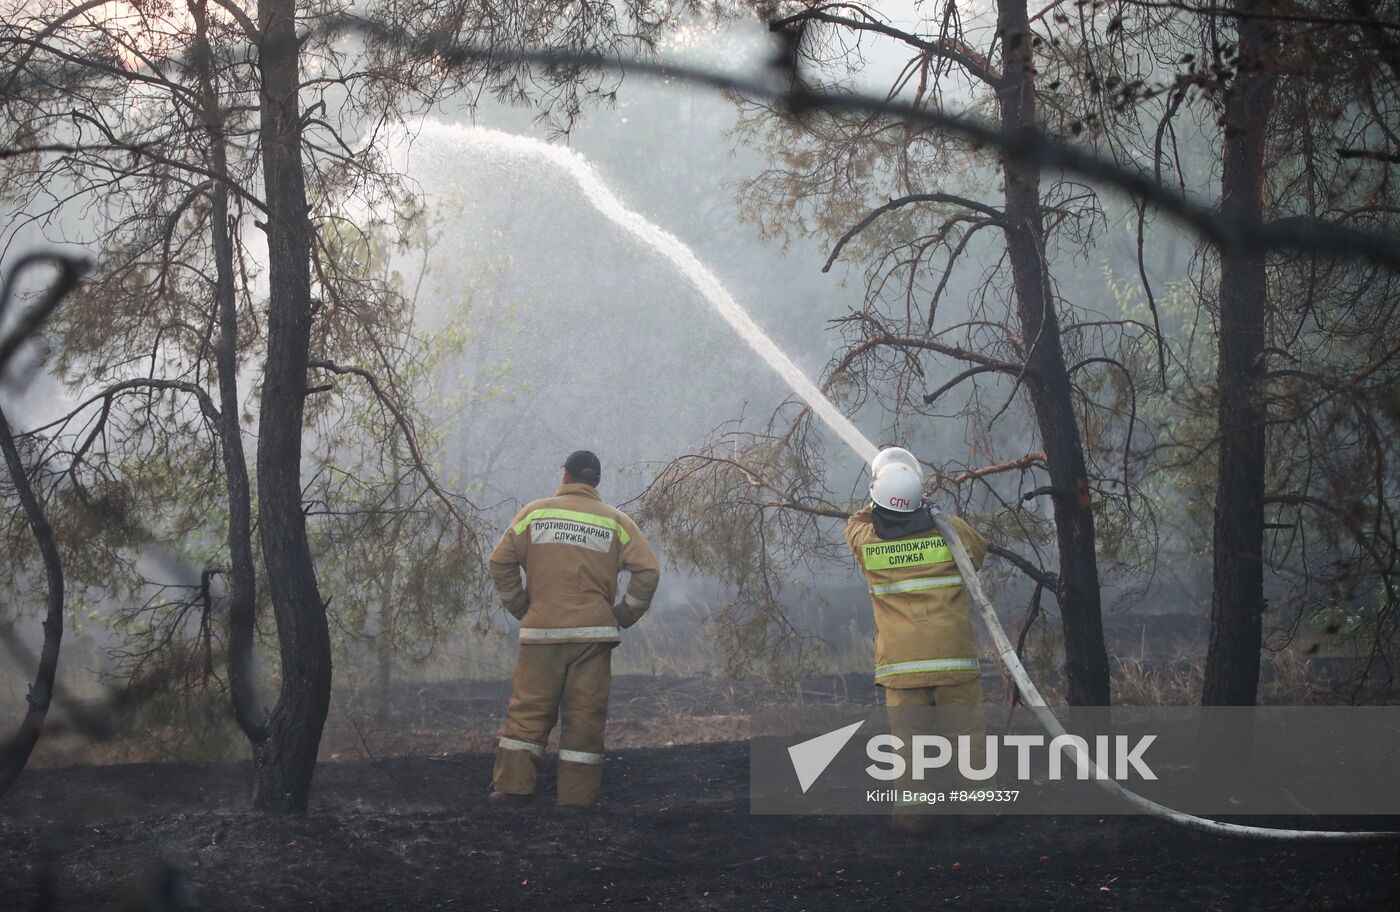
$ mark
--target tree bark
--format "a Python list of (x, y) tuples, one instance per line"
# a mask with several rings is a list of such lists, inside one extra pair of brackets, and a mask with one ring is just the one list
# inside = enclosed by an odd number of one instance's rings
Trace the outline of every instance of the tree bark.
[[(1252, 705), (1256, 703), (1262, 641), (1264, 504), (1266, 457), (1265, 411), (1257, 389), (1266, 371), (1265, 351), (1268, 298), (1264, 255), (1224, 247), (1221, 251), (1219, 295), (1218, 414), (1219, 459), (1214, 517), (1211, 626), (1202, 697), (1204, 705)], [(1269, 37), (1263, 20), (1246, 16), (1235, 19), (1241, 53), (1239, 70), (1225, 103), (1221, 217), (1262, 225), (1265, 139), (1277, 81), (1264, 60)], [(1242, 0), (1234, 8), (1247, 13), (1261, 5), (1254, 0)]]
[(27, 708), (18, 731), (0, 750), (0, 796), (4, 795), (22, 772), (38, 741), (52, 698), (63, 630), (64, 580), (61, 561), (53, 531), (28, 479), (26, 468), (21, 459), (7, 418), (0, 409), (0, 449), (30, 528), (35, 538), (45, 567), (47, 587), (47, 610), (43, 626), (43, 643), (35, 678), (27, 696)]
[[(1086, 465), (1046, 262), (1044, 225), (1038, 165), (1003, 159), (1006, 235), (1021, 333), (1030, 346), (1024, 378), (1044, 446), (1053, 491), (1059, 560), (1057, 600), (1060, 606), (1065, 642), (1069, 702), (1074, 705), (1108, 705), (1111, 697), (1106, 649), (1103, 635), (1094, 520)], [(998, 30), (1003, 47), (1001, 76), (997, 87), (1002, 128), (1010, 133), (1036, 128), (1034, 56), (1026, 0), (998, 0)]]
[[(258, 698), (253, 669), (256, 593), (256, 574), (252, 544), (250, 483), (241, 435), (241, 407), (237, 379), (238, 323), (227, 183), (214, 182), (211, 193), (211, 238), (216, 270), (216, 298), (219, 332), (216, 354), (216, 372), (219, 386), (221, 451), (226, 480), (229, 521), (227, 544), (229, 554), (228, 591), (228, 616), (229, 632), (227, 666), (235, 719), (247, 738), (255, 745), (267, 738), (266, 712)], [(210, 144), (210, 169), (215, 175), (228, 181), (224, 122), (212, 73), (211, 53), (207, 36), (207, 0), (190, 0), (189, 6), (195, 23), (194, 63), (199, 76), (201, 103), (205, 132)]]
[(278, 702), (268, 721), (268, 739), (255, 747), (254, 807), (264, 810), (299, 813), (306, 811), (318, 748), (329, 705), (332, 665), (325, 605), (319, 593), (302, 507), (301, 466), (304, 404), (312, 313), (310, 274), (311, 229), (302, 166), (299, 102), (299, 42), (295, 32), (295, 0), (259, 0), (260, 134), (267, 221), (269, 288), (266, 361), (261, 395), (257, 460), (260, 543), (278, 630), (282, 681)]

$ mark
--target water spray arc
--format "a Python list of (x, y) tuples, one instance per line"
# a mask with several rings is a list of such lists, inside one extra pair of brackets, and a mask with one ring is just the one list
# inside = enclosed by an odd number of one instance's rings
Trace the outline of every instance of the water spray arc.
[[(603, 181), (595, 169), (577, 152), (530, 138), (485, 128), (438, 125), (464, 144), (479, 144), (553, 164), (570, 175), (593, 206), (608, 219), (672, 262), (754, 352), (758, 354), (868, 466), (875, 460), (878, 450), (771, 339), (683, 241), (627, 207)], [(977, 573), (963, 544), (947, 517), (940, 514), (935, 518), (995, 647), (998, 660), (1015, 683), (1027, 707), (1053, 737), (1066, 732), (1027, 673), (978, 580)], [(1151, 816), (1207, 833), (1265, 839), (1351, 841), (1396, 837), (1396, 833), (1279, 829), (1226, 823), (1176, 811), (1131, 792), (1112, 779), (1093, 777), (1094, 781), (1120, 799)]]
[(526, 157), (541, 159), (562, 169), (574, 179), (588, 201), (610, 221), (627, 231), (633, 238), (670, 260), (705, 298), (715, 311), (855, 453), (868, 464), (876, 457), (877, 449), (762, 329), (687, 244), (628, 207), (614, 194), (591, 164), (579, 154), (565, 147), (486, 128), (443, 126), (466, 143), (478, 143)]

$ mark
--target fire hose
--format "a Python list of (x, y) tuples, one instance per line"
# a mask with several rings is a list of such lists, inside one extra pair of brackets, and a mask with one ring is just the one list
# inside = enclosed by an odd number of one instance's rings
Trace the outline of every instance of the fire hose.
[[(943, 512), (933, 510), (935, 525), (945, 539), (971, 598), (993, 642), (999, 662), (1015, 684), (1025, 704), (1052, 738), (1066, 734), (1064, 727), (1049, 707), (1023, 665), (980, 584), (976, 570), (954, 526)], [(1118, 799), (1151, 816), (1192, 829), (1212, 834), (1271, 840), (1366, 841), (1398, 837), (1400, 833), (1381, 831), (1336, 831), (1284, 829), (1227, 823), (1174, 810), (1130, 791), (1113, 779), (1094, 775), (1094, 781)], [(1095, 768), (1095, 773), (1099, 772), (1096, 760), (1088, 760)]]

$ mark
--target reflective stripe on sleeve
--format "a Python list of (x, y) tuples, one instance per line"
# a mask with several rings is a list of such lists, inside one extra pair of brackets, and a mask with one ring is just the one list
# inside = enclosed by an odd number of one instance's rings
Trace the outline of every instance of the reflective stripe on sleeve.
[(876, 671), (877, 678), (897, 675), (947, 671), (981, 671), (980, 659), (974, 658), (941, 658), (893, 663), (877, 666)]
[(624, 603), (629, 607), (635, 609), (644, 609), (648, 607), (649, 602), (635, 597), (628, 592), (624, 597)]
[(618, 638), (618, 628), (613, 626), (590, 626), (584, 627), (545, 628), (524, 627), (520, 629), (520, 642), (542, 642), (563, 640), (577, 638)]
[(963, 586), (963, 582), (961, 576), (943, 576), (945, 577), (918, 578), (889, 583), (870, 585), (870, 593), (877, 595), (904, 592), (918, 591), (938, 588)]
[(536, 743), (502, 736), (499, 741), (499, 747), (503, 749), (525, 751), (537, 757), (542, 757), (544, 753), (544, 746)]
[(577, 763), (591, 765), (601, 765), (604, 761), (604, 755), (600, 753), (596, 753), (563, 749), (561, 748), (558, 753), (558, 757), (560, 761)]

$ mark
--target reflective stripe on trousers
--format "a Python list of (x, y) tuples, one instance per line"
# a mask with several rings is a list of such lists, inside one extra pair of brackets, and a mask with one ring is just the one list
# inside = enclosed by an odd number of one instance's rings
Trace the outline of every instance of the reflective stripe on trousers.
[[(535, 757), (543, 757), (545, 753), (545, 746), (536, 743), (508, 737), (500, 737), (499, 742), (500, 749), (525, 751)], [(560, 761), (597, 765), (604, 762), (604, 754), (598, 753), (564, 749), (560, 749), (557, 754)]]
[(613, 626), (589, 626), (583, 627), (546, 628), (522, 627), (519, 636), (520, 642), (552, 642), (571, 639), (581, 639), (618, 638), (618, 628)]
[(889, 583), (871, 585), (869, 590), (872, 595), (880, 595), (903, 592), (921, 591), (929, 589), (962, 586), (963, 582), (961, 576), (945, 576), (943, 577), (918, 578)]
[(945, 658), (910, 661), (885, 664), (876, 667), (876, 678), (905, 674), (915, 674), (948, 671), (981, 671), (980, 659), (974, 658)]
[(499, 741), (499, 747), (503, 749), (525, 751), (536, 757), (543, 757), (545, 750), (544, 745), (539, 744), (519, 739), (507, 737), (501, 737)]

